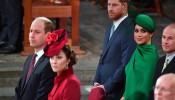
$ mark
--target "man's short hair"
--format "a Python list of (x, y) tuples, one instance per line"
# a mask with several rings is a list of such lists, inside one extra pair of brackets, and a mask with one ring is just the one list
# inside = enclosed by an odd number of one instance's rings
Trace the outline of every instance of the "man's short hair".
[(54, 28), (53, 30), (53, 25), (52, 21), (45, 17), (37, 17), (37, 19), (36, 17), (34, 21), (36, 21), (36, 20), (44, 22), (44, 27), (45, 33), (49, 32), (53, 32)]
[(129, 6), (130, 1), (131, 0), (119, 0), (120, 3), (126, 2)]

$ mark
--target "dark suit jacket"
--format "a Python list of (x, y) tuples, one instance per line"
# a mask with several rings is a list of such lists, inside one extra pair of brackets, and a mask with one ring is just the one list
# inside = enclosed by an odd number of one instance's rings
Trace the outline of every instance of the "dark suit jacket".
[(94, 82), (98, 82), (100, 84), (104, 85), (105, 88), (107, 92), (107, 97), (105, 97), (109, 100), (120, 100), (124, 92), (125, 82), (125, 67), (130, 59), (136, 47), (136, 43), (135, 43), (133, 35), (134, 31), (133, 23), (132, 25), (128, 17), (127, 18), (123, 20), (113, 34), (110, 40), (109, 41), (109, 36), (111, 28), (113, 23), (111, 23), (107, 29), (105, 36), (104, 42), (104, 46), (99, 62), (95, 77)]
[(29, 67), (30, 67), (31, 60), (33, 56), (33, 54), (29, 56), (28, 57), (24, 65), (23, 73), (18, 85), (15, 89), (15, 100), (46, 100), (48, 99), (48, 95), (53, 87), (54, 83), (54, 78), (56, 74), (52, 70), (49, 62), (49, 58), (47, 56), (43, 55), (40, 57), (33, 69), (27, 83), (25, 86), (25, 82)]
[[(175, 56), (172, 60), (167, 66), (161, 74), (161, 70), (162, 71), (166, 56), (162, 56), (164, 57), (161, 57), (157, 63), (155, 72), (153, 82), (153, 88), (155, 85), (157, 80), (161, 75), (169, 73), (175, 73)], [(150, 93), (149, 100), (154, 100), (154, 92), (153, 89)]]

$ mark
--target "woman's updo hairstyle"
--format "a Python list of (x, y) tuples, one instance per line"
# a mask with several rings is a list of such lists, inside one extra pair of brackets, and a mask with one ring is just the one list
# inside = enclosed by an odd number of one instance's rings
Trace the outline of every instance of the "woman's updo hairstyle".
[(78, 59), (76, 56), (76, 53), (72, 50), (71, 49), (69, 45), (65, 44), (63, 48), (62, 49), (65, 54), (68, 60), (69, 58), (70, 60), (70, 61), (68, 65), (69, 67), (75, 65), (77, 63)]

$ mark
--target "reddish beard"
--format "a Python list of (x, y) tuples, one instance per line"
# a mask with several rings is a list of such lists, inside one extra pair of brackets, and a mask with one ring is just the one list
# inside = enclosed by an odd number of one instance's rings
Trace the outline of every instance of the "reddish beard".
[(108, 15), (110, 19), (114, 20), (115, 21), (119, 20), (120, 18), (124, 16), (124, 15), (125, 14), (121, 13), (116, 14), (110, 11), (109, 11)]

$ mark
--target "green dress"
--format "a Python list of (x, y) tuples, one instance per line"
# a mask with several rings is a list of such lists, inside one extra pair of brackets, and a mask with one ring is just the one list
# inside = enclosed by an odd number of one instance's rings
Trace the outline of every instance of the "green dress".
[(152, 83), (155, 70), (156, 64), (159, 58), (155, 45), (151, 44), (152, 45), (138, 45), (125, 69), (126, 77), (125, 92), (124, 94), (125, 100), (148, 100), (149, 94), (152, 88)]

